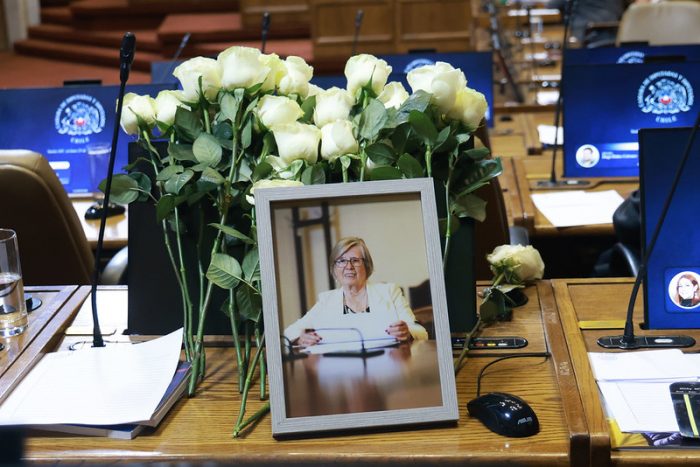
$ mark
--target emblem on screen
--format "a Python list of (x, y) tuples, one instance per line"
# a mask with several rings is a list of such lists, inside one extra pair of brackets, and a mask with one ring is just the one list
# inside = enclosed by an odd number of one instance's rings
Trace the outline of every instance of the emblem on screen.
[(643, 52), (637, 51), (628, 51), (623, 54), (618, 58), (616, 63), (621, 64), (637, 64), (644, 63), (644, 59), (645, 55)]
[(694, 94), (692, 86), (684, 76), (674, 71), (665, 70), (653, 73), (645, 79), (639, 89), (637, 99), (638, 105), (642, 112), (654, 114), (658, 123), (672, 123), (676, 122), (675, 114), (689, 111), (694, 101)]
[(414, 69), (422, 66), (433, 65), (436, 63), (432, 60), (424, 58), (419, 58), (412, 61), (405, 66), (404, 71), (406, 74)]
[(101, 103), (95, 98), (86, 94), (75, 94), (65, 99), (57, 108), (54, 121), (56, 130), (59, 134), (73, 136), (88, 136), (102, 131), (105, 125), (105, 112)]

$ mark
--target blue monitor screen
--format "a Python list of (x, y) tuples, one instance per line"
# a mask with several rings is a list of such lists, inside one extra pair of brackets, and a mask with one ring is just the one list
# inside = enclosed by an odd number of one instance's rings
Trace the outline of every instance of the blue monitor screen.
[(687, 61), (695, 61), (700, 60), (700, 44), (688, 45), (650, 46), (649, 45), (637, 46), (606, 47), (587, 49), (583, 48), (577, 49), (566, 49), (564, 53), (564, 62), (566, 66), (575, 65), (616, 64), (625, 64), (644, 63), (645, 57), (682, 57)]
[(564, 177), (637, 177), (639, 172), (638, 163), (638, 129), (643, 128), (663, 128), (691, 126), (699, 108), (696, 94), (700, 87), (700, 62), (682, 62), (678, 63), (654, 63), (626, 65), (567, 66), (568, 75), (562, 86), (564, 139)]
[[(97, 147), (101, 143), (110, 146), (116, 113), (116, 102), (119, 86), (100, 86), (96, 85), (33, 89), (12, 89), (0, 90), (0, 140), (4, 149), (29, 149), (44, 155), (56, 172), (68, 194), (75, 195), (96, 192), (96, 184), (107, 175), (91, 177), (87, 153), (89, 148)], [(118, 172), (127, 164), (127, 146), (131, 138), (120, 130), (114, 170)], [(160, 90), (173, 88), (169, 85), (128, 85), (126, 91), (143, 95), (148, 94), (155, 97)]]
[[(645, 282), (645, 321), (650, 329), (700, 328), (700, 234), (697, 217), (700, 200), (700, 185), (697, 180), (700, 169), (700, 137), (696, 137), (656, 243), (649, 260)], [(661, 213), (665, 201), (671, 189), (671, 185), (690, 136), (690, 127), (669, 129), (644, 129), (639, 131), (640, 157), (640, 178), (642, 221), (644, 243), (648, 245)]]

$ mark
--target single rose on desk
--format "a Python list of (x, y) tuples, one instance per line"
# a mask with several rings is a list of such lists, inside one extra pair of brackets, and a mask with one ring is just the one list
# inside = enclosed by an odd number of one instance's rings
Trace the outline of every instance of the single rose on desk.
[(512, 307), (522, 305), (527, 302), (527, 297), (518, 290), (528, 283), (542, 278), (544, 273), (544, 264), (538, 251), (531, 246), (513, 245), (502, 245), (495, 248), (491, 254), (486, 256), (494, 275), (493, 285), (483, 291), (483, 301), (480, 307), (480, 319), (485, 323), (490, 323), (499, 320), (509, 320), (512, 312)]

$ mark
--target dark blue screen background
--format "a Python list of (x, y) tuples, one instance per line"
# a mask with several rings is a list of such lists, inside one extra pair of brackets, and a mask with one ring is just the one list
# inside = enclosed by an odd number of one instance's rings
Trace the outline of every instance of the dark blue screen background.
[[(691, 126), (700, 106), (698, 102), (700, 87), (700, 62), (683, 62), (679, 63), (614, 65), (567, 66), (567, 75), (562, 86), (564, 127), (564, 175), (568, 177), (638, 177), (638, 143), (637, 132), (639, 128), (662, 128)], [(643, 112), (638, 105), (638, 93), (645, 79), (659, 70), (679, 73), (690, 83), (693, 102), (689, 111), (681, 112), (668, 116), (671, 122), (662, 122), (659, 116)], [(592, 145), (599, 151), (600, 161), (592, 167), (583, 167), (576, 161), (576, 153), (583, 145)]]
[[(645, 285), (645, 321), (651, 329), (700, 328), (700, 306), (683, 309), (672, 301), (669, 292), (669, 281), (680, 273), (687, 271), (700, 275), (700, 185), (698, 178), (700, 174), (700, 138), (696, 138), (656, 244), (649, 261)], [(670, 191), (670, 186), (687, 143), (690, 132), (690, 128), (639, 130), (640, 155), (640, 181), (644, 243), (648, 243), (659, 219), (664, 202)]]
[[(87, 144), (111, 142), (116, 111), (116, 102), (119, 86), (72, 86), (70, 87), (34, 89), (14, 89), (0, 90), (0, 140), (4, 149), (29, 149), (44, 155), (51, 164), (62, 163), (63, 168), (56, 171), (68, 194), (89, 193), (95, 191), (96, 187), (91, 186), (90, 171), (86, 151)], [(99, 103), (104, 111), (104, 124), (99, 131), (88, 135), (74, 136), (59, 134), (55, 122), (57, 112), (64, 102), (76, 95), (89, 96), (78, 99), (83, 102), (92, 102), (93, 109)], [(115, 172), (121, 172), (128, 159), (127, 145), (133, 139), (120, 129), (115, 162)], [(172, 88), (171, 85), (128, 85), (126, 91), (143, 95), (148, 94), (155, 97), (160, 90)]]
[(688, 61), (695, 61), (700, 60), (700, 44), (688, 45), (652, 46), (642, 46), (604, 47), (588, 49), (583, 48), (577, 49), (566, 49), (564, 53), (564, 62), (566, 66), (573, 65), (600, 64), (633, 63), (643, 63), (644, 56), (683, 56)]

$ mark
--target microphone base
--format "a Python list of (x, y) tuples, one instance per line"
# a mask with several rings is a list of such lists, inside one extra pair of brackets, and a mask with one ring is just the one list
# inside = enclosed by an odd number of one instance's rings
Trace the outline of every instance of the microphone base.
[(588, 180), (574, 179), (567, 179), (563, 180), (539, 180), (536, 184), (536, 188), (541, 189), (553, 189), (572, 188), (576, 188), (589, 185), (592, 183)]
[(353, 351), (347, 351), (329, 352), (322, 354), (325, 357), (355, 357), (366, 358), (381, 355), (384, 353), (384, 349), (373, 349), (375, 350)]
[(633, 341), (628, 343), (624, 341), (624, 336), (621, 335), (617, 336), (608, 336), (602, 337), (597, 340), (598, 345), (605, 348), (616, 348), (626, 350), (630, 350), (642, 348), (679, 348), (690, 347), (694, 345), (696, 341), (693, 337), (684, 335), (666, 336), (634, 336)]

